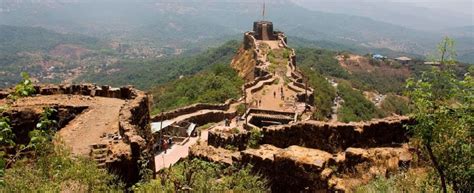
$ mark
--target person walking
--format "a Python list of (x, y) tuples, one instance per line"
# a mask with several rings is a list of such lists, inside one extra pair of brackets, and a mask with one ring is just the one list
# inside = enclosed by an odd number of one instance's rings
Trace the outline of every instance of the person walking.
[(166, 155), (167, 151), (168, 145), (166, 140), (164, 140), (163, 145), (164, 152)]
[(274, 95), (274, 98), (276, 98), (276, 92), (274, 90), (274, 94), (273, 92)]

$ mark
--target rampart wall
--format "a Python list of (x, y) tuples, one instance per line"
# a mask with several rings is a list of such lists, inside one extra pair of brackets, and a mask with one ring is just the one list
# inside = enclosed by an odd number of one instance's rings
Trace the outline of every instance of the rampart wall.
[[(140, 168), (138, 165), (138, 159), (148, 159), (149, 163), (148, 167), (154, 171), (154, 159), (150, 156), (151, 150), (151, 145), (150, 140), (152, 139), (150, 127), (150, 96), (146, 93), (133, 88), (133, 87), (112, 88), (108, 86), (98, 86), (90, 84), (68, 85), (34, 85), (36, 95), (57, 95), (61, 94), (68, 95), (81, 95), (95, 97), (102, 97), (123, 99), (127, 102), (120, 108), (119, 117), (119, 132), (122, 137), (122, 141), (129, 145), (131, 152), (127, 155), (117, 155), (118, 157), (114, 158), (112, 162), (107, 163), (108, 168), (121, 175), (124, 180), (128, 183), (133, 183), (139, 180), (139, 172)], [(14, 90), (10, 89), (1, 91), (0, 99), (4, 99)], [(20, 118), (26, 122), (31, 121), (24, 117)], [(77, 111), (76, 114), (81, 112)]]
[(372, 147), (389, 146), (395, 144), (399, 144), (407, 142), (407, 131), (404, 125), (412, 123), (408, 117), (391, 117), (367, 122), (349, 123), (333, 123), (314, 121), (308, 121), (287, 125), (264, 127), (262, 133), (263, 133), (262, 144), (271, 144), (277, 147), (284, 148), (293, 145), (297, 145), (305, 147), (319, 149), (333, 153), (342, 151), (349, 147), (364, 147), (362, 148)]
[(216, 110), (227, 111), (229, 108), (231, 104), (235, 102), (235, 99), (230, 99), (225, 102), (225, 103), (221, 104), (217, 104), (199, 103), (184, 107), (169, 111), (157, 115), (151, 118), (151, 121), (156, 122), (164, 120), (168, 120), (181, 116), (203, 110)]
[[(285, 148), (294, 145), (323, 150), (332, 153), (336, 153), (344, 151), (347, 147), (357, 147), (364, 148), (390, 146), (396, 146), (407, 142), (408, 138), (405, 126), (413, 121), (407, 117), (389, 117), (387, 118), (364, 122), (340, 123), (333, 123), (314, 121), (308, 121), (291, 124), (265, 127), (261, 130), (262, 134), (261, 144), (270, 144), (280, 148)], [(208, 140), (210, 145), (216, 145), (216, 147), (224, 147), (228, 145), (239, 147), (244, 146), (235, 142), (243, 142), (246, 140), (233, 140), (236, 139), (246, 138), (247, 133), (234, 134), (230, 137), (226, 134), (219, 134), (218, 130), (208, 136), (210, 136)]]

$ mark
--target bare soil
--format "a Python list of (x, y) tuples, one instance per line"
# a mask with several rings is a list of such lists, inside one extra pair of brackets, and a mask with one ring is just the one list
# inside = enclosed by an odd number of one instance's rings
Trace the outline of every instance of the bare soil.
[[(42, 96), (22, 98), (14, 103), (11, 107), (37, 107), (39, 108), (56, 105), (77, 106), (87, 106), (88, 108), (69, 123), (56, 134), (71, 148), (73, 154), (78, 155), (88, 155), (90, 152), (90, 145), (95, 144), (108, 144), (110, 140), (107, 139), (107, 134), (117, 134), (119, 130), (119, 112), (125, 101), (120, 99), (99, 97), (95, 97), (72, 95), (51, 95), (47, 96)], [(124, 146), (116, 145), (119, 149), (115, 149), (114, 152), (123, 151), (119, 148), (123, 147), (124, 152), (128, 148), (125, 144)]]

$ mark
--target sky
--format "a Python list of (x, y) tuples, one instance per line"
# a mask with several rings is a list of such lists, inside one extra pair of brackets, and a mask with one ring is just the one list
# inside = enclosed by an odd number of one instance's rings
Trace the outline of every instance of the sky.
[[(472, 15), (474, 11), (474, 0), (293, 0), (296, 1), (333, 2), (342, 2), (346, 3), (355, 2), (366, 2), (381, 3), (389, 1), (392, 2), (398, 2), (412, 4), (420, 7), (433, 8), (440, 8), (447, 9), (451, 11), (459, 11), (466, 14)], [(43, 2), (54, 1), (67, 2), (71, 2), (92, 1), (90, 0), (0, 0), (0, 3), (4, 2), (15, 1), (24, 1)], [(251, 2), (253, 1), (259, 3), (265, 1), (270, 2), (276, 0), (235, 0), (233, 1), (247, 2)], [(156, 0), (129, 0), (132, 1), (158, 1)], [(158, 0), (161, 1), (174, 1), (172, 0)], [(96, 1), (98, 0), (91, 0)]]
[[(460, 11), (464, 13), (471, 14), (474, 12), (474, 0), (315, 0), (313, 1), (326, 2), (343, 2), (347, 3), (354, 2), (364, 2), (381, 3), (389, 1), (390, 2), (396, 2), (412, 4), (420, 7), (433, 8), (443, 8), (448, 9), (452, 11)], [(268, 0), (266, 1), (270, 1), (272, 0)]]
[(436, 8), (444, 8), (449, 9), (453, 11), (457, 10), (465, 13), (472, 14), (474, 11), (474, 0), (391, 0), (389, 1), (395, 2), (399, 2), (410, 3), (421, 7)]

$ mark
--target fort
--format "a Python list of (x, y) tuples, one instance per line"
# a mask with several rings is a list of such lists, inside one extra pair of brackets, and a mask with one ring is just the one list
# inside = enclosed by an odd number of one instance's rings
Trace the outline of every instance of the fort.
[[(141, 161), (146, 161), (146, 168), (157, 172), (187, 157), (198, 158), (227, 165), (240, 165), (253, 164), (255, 170), (269, 179), (272, 191), (283, 192), (349, 191), (353, 187), (367, 182), (378, 175), (389, 175), (399, 170), (408, 169), (412, 160), (412, 151), (408, 146), (405, 125), (412, 123), (408, 117), (397, 116), (366, 122), (330, 123), (311, 120), (312, 112), (319, 107), (313, 105), (314, 90), (307, 85), (304, 77), (297, 67), (296, 51), (288, 46), (287, 37), (283, 32), (273, 31), (273, 22), (265, 21), (254, 22), (253, 31), (245, 32), (242, 44), (232, 61), (231, 65), (246, 82), (242, 87), (242, 97), (238, 99), (230, 99), (222, 104), (197, 104), (150, 116), (151, 96), (132, 87), (114, 88), (89, 84), (75, 85), (37, 85), (35, 96), (22, 98), (13, 102), (10, 108), (0, 115), (10, 117), (17, 139), (17, 143), (23, 144), (29, 141), (27, 134), (37, 124), (43, 106), (58, 109), (57, 120), (61, 127), (57, 133), (72, 150), (73, 154), (79, 156), (88, 156), (98, 162), (99, 166), (112, 171), (117, 171), (126, 182), (132, 184), (140, 179)], [(160, 141), (169, 138), (179, 139), (166, 153), (162, 151)], [(2, 90), (0, 94), (0, 104), (8, 102), (7, 96), (13, 90)], [(215, 123), (206, 130), (197, 128), (211, 123)]]

